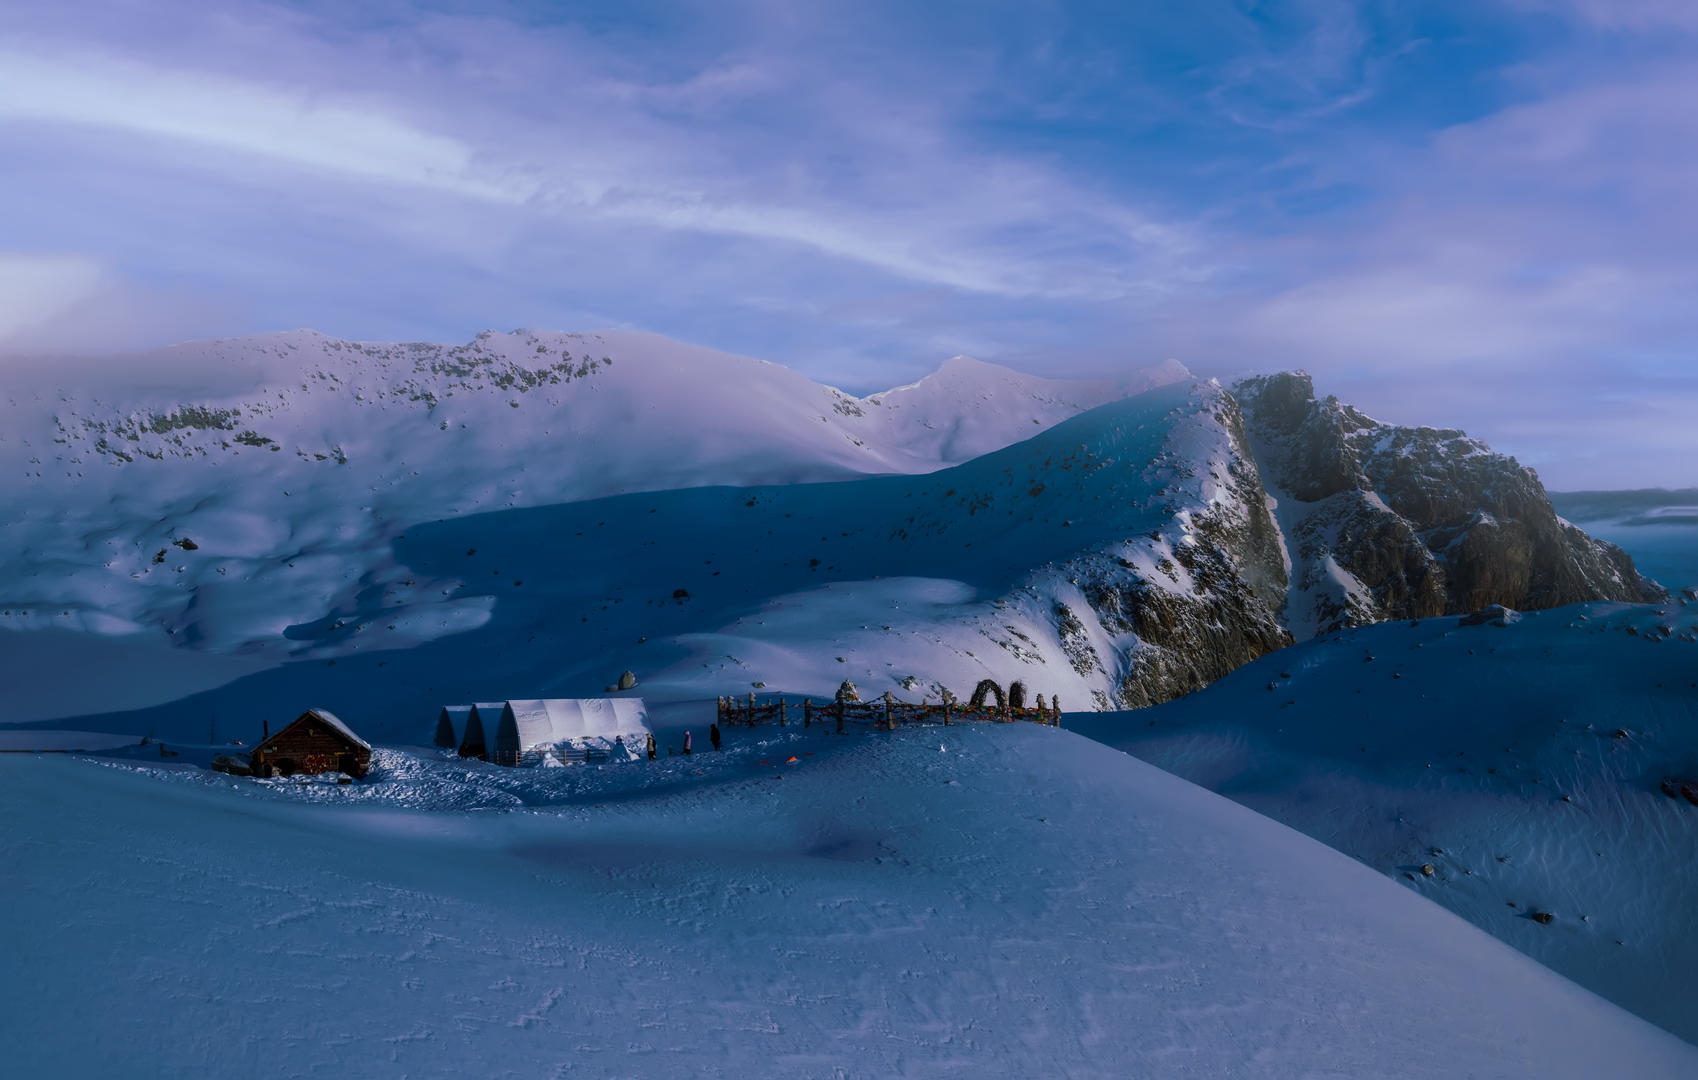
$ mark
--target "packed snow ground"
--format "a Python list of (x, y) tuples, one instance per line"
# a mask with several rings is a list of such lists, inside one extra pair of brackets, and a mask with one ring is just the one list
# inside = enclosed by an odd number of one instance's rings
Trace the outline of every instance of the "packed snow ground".
[(752, 744), (738, 731), (728, 752), (601, 768), (515, 771), (381, 751), (372, 783), (346, 787), (239, 780), (187, 769), (82, 759), (0, 757), (8, 968), (0, 1056), (18, 1076), (673, 1076), (1106, 1076), (1688, 1077), (1698, 1073), (1698, 1050), (1603, 1001), (1353, 861), (1219, 797), (1064, 731), (1019, 723), (852, 738), (791, 731)]
[[(1658, 610), (1640, 605), (1594, 604), (1525, 614), (1508, 625), (1461, 626), (1456, 616), (1373, 626), (1324, 637), (1262, 658), (1196, 694), (1145, 711), (1067, 716), (1067, 725), (1242, 803), (1353, 856), (1580, 983), (1698, 1043), (1698, 808), (1659, 790), (1665, 776), (1698, 780), (1698, 603), (1675, 601)], [(1534, 911), (1554, 916), (1547, 926), (1531, 919)]]

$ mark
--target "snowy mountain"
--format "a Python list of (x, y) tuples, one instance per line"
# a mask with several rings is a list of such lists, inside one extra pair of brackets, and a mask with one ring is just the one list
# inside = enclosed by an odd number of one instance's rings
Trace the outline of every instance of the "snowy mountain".
[[(313, 608), (324, 573), (348, 571), (315, 551), (243, 565), (206, 533), (191, 552), (173, 547), (164, 568), (192, 567), (193, 590), (160, 617), (171, 639), (213, 653), (241, 642), (236, 661), (287, 665), (238, 680), (194, 705), (82, 718), (81, 728), (180, 738), (201, 730), (206, 715), (244, 715), (259, 702), (297, 697), (333, 702), (379, 737), (408, 741), (445, 700), (500, 700), (526, 687), (528, 696), (592, 696), (626, 668), (637, 671), (649, 702), (697, 702), (724, 693), (830, 694), (846, 676), (868, 692), (937, 699), (946, 688), (964, 696), (981, 678), (1025, 678), (1032, 691), (1082, 706), (1151, 703), (1194, 689), (1289, 641), (1275, 615), (1286, 594), (1278, 542), (1231, 397), (1214, 383), (1187, 381), (1100, 407), (1003, 450), (923, 476), (655, 492), (433, 520), (410, 526), (327, 606)], [(65, 645), (25, 634), (13, 656)], [(293, 611), (271, 597), (305, 599)]]
[(1068, 716), (1067, 725), (1229, 797), (1353, 856), (1609, 999), (1684, 1037), (1698, 1042), (1698, 997), (1690, 989), (1698, 963), (1698, 807), (1663, 785), (1668, 779), (1698, 784), (1698, 602), (1687, 596), (1657, 607), (1594, 603), (1468, 624), (1450, 617), (1358, 628), (1312, 641), (1251, 664), (1200, 693), (1147, 711)]
[[(465, 346), (345, 342), (305, 331), (185, 345), (129, 359), (89, 386), (65, 389), (52, 371), (15, 383), (0, 414), (0, 493), (17, 509), (0, 528), (0, 626), (131, 633), (169, 626), (201, 649), (229, 651), (273, 645), (285, 627), (320, 618), (383, 576), (392, 539), (412, 524), (493, 509), (557, 504), (620, 493), (719, 484), (778, 484), (875, 474), (928, 472), (1027, 437), (1094, 405), (1185, 375), (1173, 366), (1132, 373), (1120, 384), (1046, 380), (959, 358), (916, 384), (861, 400), (779, 366), (630, 332), (483, 334)], [(463, 611), (448, 620), (450, 630), (477, 616)], [(186, 395), (184, 384), (218, 389)]]
[[(149, 1044), (158, 1073), (258, 1070), (242, 1019), (285, 1006), (302, 1025), (285, 1049), (308, 1070), (330, 1067), (339, 1038), (373, 1049), (368, 1072), (579, 1072), (828, 1075), (844, 1060), (881, 1074), (954, 1075), (993, 1061), (1015, 1073), (1198, 1075), (1691, 1075), (1696, 1053), (1410, 894), (1415, 890), (1609, 999), (1690, 1039), (1698, 812), (1661, 794), (1663, 776), (1698, 776), (1691, 608), (1603, 605), (1464, 627), (1441, 611), (1665, 597), (1621, 551), (1558, 518), (1534, 474), (1456, 431), (1382, 426), (1290, 374), (1225, 387), (1163, 367), (1117, 384), (1052, 382), (957, 358), (921, 382), (859, 399), (775, 366), (642, 336), (516, 333), (456, 347), (364, 345), (299, 334), (181, 346), (104, 390), (11, 389), (0, 442), (10, 514), (0, 525), (1, 668), (16, 745), (103, 749), (102, 764), (0, 756), (1, 856), (18, 881), (0, 912), (12, 927), (74, 919), (89, 932), (14, 947), (32, 997), (15, 1028), (53, 1036), (0, 1050), (32, 1072), (76, 1073)], [(1067, 732), (1012, 724), (841, 740), (817, 730), (734, 735), (729, 752), (605, 769), (512, 770), (420, 752), (444, 703), (598, 694), (629, 668), (664, 744), (706, 724), (719, 694), (829, 695), (842, 680), (911, 701), (1015, 679), (1071, 711), (1067, 723), (1357, 856), (1366, 868), (1251, 812)], [(234, 780), (191, 767), (318, 703), (379, 744), (372, 782), (348, 788)], [(138, 1000), (160, 1008), (80, 1040), (90, 1002), (111, 1017)]]
[(725, 752), (611, 767), (517, 770), (378, 749), (372, 781), (350, 787), (246, 781), (161, 763), (0, 756), (0, 849), (9, 887), (0, 892), (11, 988), (0, 1053), (16, 1076), (635, 1076), (776, 1077), (901, 1076), (1576, 1078), (1686, 1078), (1698, 1073), (1698, 1049), (1600, 999), (1345, 856), (1190, 784), (1062, 730), (1017, 723), (851, 738), (791, 729), (759, 740), (734, 731)]
[[(1557, 520), (1532, 473), (1456, 433), (1386, 428), (1331, 400), (1315, 402), (1304, 375), (1242, 383), (1236, 395), (1209, 381), (1182, 380), (1048, 423), (1114, 387), (1054, 384), (963, 360), (912, 386), (857, 400), (773, 366), (641, 338), (610, 363), (521, 335), (461, 351), (317, 345), (345, 366), (303, 380), (311, 407), (280, 391), (277, 411), (227, 404), (226, 425), (286, 419), (296, 453), (203, 427), (131, 435), (140, 455), (55, 482), (71, 530), (40, 504), (46, 476), (22, 494), (27, 513), (7, 527), (24, 541), (0, 566), (4, 624), (131, 634), (238, 659), (197, 668), (196, 687), (238, 679), (193, 709), (108, 713), (175, 700), (170, 693), (51, 703), (17, 717), (176, 737), (202, 713), (242, 712), (253, 695), (338, 700), (381, 737), (408, 740), (443, 701), (596, 694), (621, 670), (638, 670), (649, 699), (664, 704), (753, 691), (827, 696), (843, 678), (911, 700), (1016, 680), (1073, 708), (1129, 709), (1197, 690), (1253, 659), (1337, 623), (1454, 609), (1465, 601), (1605, 598), (1646, 589), (1625, 555)], [(58, 418), (66, 468), (114, 433), (68, 404)], [(335, 406), (350, 434), (325, 461), (300, 449), (307, 426), (328, 424)], [(760, 429), (748, 400), (784, 401), (770, 430)], [(290, 360), (276, 343), (268, 353), (238, 352), (258, 370)], [(942, 463), (989, 440), (1010, 444), (953, 466)], [(15, 660), (64, 647), (46, 639), (18, 644)], [(537, 396), (512, 409), (519, 384)], [(1496, 556), (1514, 572), (1481, 571)]]

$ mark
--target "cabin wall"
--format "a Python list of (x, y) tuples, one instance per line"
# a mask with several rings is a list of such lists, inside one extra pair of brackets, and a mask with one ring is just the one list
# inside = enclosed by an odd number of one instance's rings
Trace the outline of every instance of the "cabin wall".
[(370, 750), (350, 743), (327, 724), (309, 722), (292, 726), (257, 748), (253, 756), (253, 772), (260, 776), (295, 774), (309, 775), (330, 772), (346, 772), (359, 778), (369, 770)]

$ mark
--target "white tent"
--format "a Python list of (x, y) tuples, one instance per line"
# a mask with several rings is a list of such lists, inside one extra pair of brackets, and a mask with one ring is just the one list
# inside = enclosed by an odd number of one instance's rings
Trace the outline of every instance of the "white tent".
[(461, 742), (460, 732), (466, 730), (472, 705), (447, 705), (442, 708), (439, 714), (434, 740), (435, 745), (440, 748), (452, 750), (458, 748)]
[(618, 736), (623, 736), (626, 746), (633, 749), (644, 740), (648, 732), (645, 706), (640, 698), (592, 698), (588, 699), (557, 699), (509, 700), (502, 712), (491, 747), (491, 759), (502, 764), (516, 764), (527, 754), (574, 746), (612, 748)]
[(461, 757), (488, 758), (487, 733), (499, 727), (499, 718), (505, 706), (503, 702), (479, 702), (471, 706), (459, 750)]

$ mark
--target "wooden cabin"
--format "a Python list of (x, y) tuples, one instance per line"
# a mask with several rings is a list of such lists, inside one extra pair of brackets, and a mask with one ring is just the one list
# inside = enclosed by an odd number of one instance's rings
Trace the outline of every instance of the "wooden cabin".
[(359, 737), (342, 721), (327, 709), (312, 708), (258, 745), (251, 754), (251, 773), (257, 777), (308, 775), (340, 772), (356, 778), (363, 777), (370, 768), (371, 745)]

